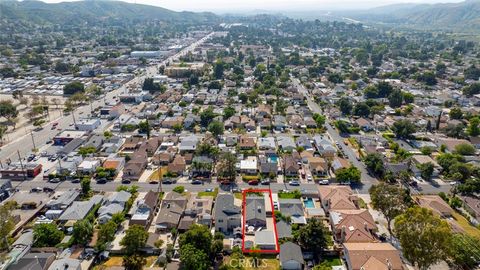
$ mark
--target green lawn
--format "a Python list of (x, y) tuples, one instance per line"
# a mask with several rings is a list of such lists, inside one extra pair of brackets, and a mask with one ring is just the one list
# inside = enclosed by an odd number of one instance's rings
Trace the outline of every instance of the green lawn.
[(301, 196), (301, 194), (299, 190), (297, 189), (292, 192), (280, 192), (278, 193), (278, 197), (281, 199), (299, 199)]
[(198, 193), (198, 197), (205, 197), (207, 196), (216, 197), (218, 193), (218, 188), (215, 188), (214, 191), (210, 192), (205, 191), (201, 192)]
[(324, 257), (322, 262), (326, 262), (331, 266), (335, 266), (342, 265), (342, 262), (340, 258), (335, 256), (327, 256), (329, 257)]

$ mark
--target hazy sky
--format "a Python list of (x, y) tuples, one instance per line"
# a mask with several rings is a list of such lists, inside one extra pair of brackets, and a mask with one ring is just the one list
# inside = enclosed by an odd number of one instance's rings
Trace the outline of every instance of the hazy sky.
[[(123, 1), (134, 3), (153, 5), (162, 7), (178, 11), (204, 11), (227, 12), (261, 10), (282, 11), (288, 10), (295, 11), (330, 10), (349, 9), (357, 9), (368, 8), (398, 3), (433, 3), (460, 2), (463, 0), (125, 0)], [(65, 1), (66, 0), (44, 0), (42, 1), (53, 3)]]

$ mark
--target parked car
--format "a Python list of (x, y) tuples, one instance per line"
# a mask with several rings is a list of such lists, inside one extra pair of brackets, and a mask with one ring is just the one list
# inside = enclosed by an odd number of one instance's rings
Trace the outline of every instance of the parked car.
[(71, 182), (72, 183), (79, 183), (82, 181), (78, 178), (74, 178), (76, 179), (72, 179)]
[(300, 184), (300, 182), (295, 180), (293, 180), (289, 182), (289, 185), (294, 186), (299, 186)]
[(212, 192), (215, 190), (212, 188), (209, 188), (205, 189), (205, 192)]
[(195, 185), (199, 185), (203, 183), (201, 180), (193, 180), (192, 179), (191, 184)]
[(123, 184), (130, 184), (131, 182), (131, 180), (127, 179), (125, 179), (120, 182)]
[[(97, 179), (96, 182), (98, 184), (106, 184), (107, 180), (106, 178), (99, 178), (101, 179)], [(123, 184), (123, 181), (122, 182)]]
[(60, 178), (53, 178), (49, 180), (48, 181), (48, 182), (53, 183), (55, 184), (60, 183)]
[(329, 181), (327, 180), (322, 180), (318, 182), (320, 183), (318, 184), (323, 185), (329, 185)]
[(44, 187), (43, 190), (43, 192), (54, 192), (54, 189), (49, 187)]
[(270, 184), (270, 180), (262, 180), (261, 183), (263, 185), (269, 185)]
[(164, 179), (162, 182), (162, 184), (172, 184), (175, 182), (171, 179)]
[(251, 180), (247, 182), (249, 183), (247, 184), (252, 185), (258, 185), (259, 181), (257, 180)]
[(36, 188), (33, 188), (29, 191), (32, 193), (38, 192), (42, 192), (43, 191), (42, 188), (38, 187), (34, 187)]
[(307, 181), (309, 181), (309, 182), (313, 180), (313, 179), (311, 175), (307, 175)]

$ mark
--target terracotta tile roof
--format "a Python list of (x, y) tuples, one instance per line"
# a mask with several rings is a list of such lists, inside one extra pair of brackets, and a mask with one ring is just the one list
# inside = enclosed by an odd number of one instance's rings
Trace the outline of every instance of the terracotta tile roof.
[(362, 269), (367, 270), (404, 270), (403, 264), (399, 255), (399, 251), (393, 247), (390, 243), (344, 243), (345, 253), (352, 270), (358, 270)]

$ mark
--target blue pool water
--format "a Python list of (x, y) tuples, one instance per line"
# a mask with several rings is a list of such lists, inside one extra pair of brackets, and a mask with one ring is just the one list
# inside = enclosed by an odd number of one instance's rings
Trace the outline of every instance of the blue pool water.
[(315, 205), (312, 198), (308, 198), (304, 200), (304, 204), (306, 208), (315, 208)]
[(271, 162), (276, 163), (277, 163), (278, 159), (278, 157), (277, 156), (273, 156), (269, 158)]

